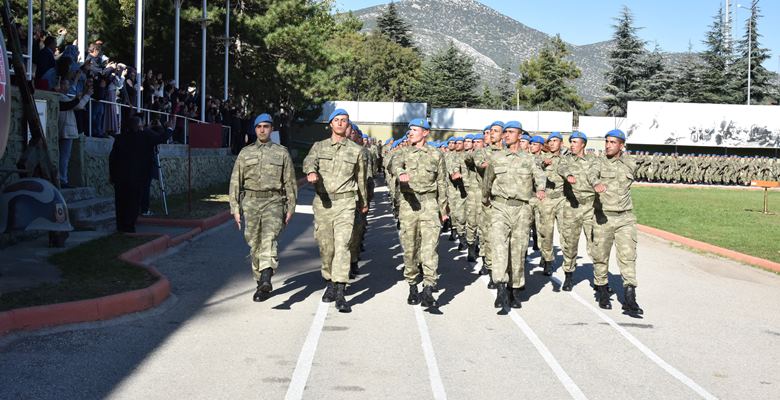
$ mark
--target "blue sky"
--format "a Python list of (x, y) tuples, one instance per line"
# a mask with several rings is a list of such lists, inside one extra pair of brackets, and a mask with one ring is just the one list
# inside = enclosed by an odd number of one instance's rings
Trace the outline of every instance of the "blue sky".
[[(580, 45), (611, 39), (613, 19), (625, 3), (633, 12), (637, 26), (642, 28), (639, 33), (642, 38), (650, 43), (651, 49), (655, 41), (665, 51), (680, 52), (687, 51), (690, 42), (694, 51), (703, 49), (702, 41), (706, 31), (723, 0), (587, 0), (481, 0), (482, 3), (531, 27), (549, 34), (560, 33), (561, 37), (568, 42)], [(780, 66), (780, 0), (760, 0), (759, 7), (763, 16), (759, 21), (758, 29), (763, 47), (770, 49), (771, 59), (764, 63), (764, 67), (777, 72)], [(353, 10), (390, 2), (371, 0), (336, 0), (336, 6), (340, 11)], [(740, 8), (733, 12), (736, 39), (744, 35), (745, 22), (749, 14), (748, 10)], [(751, 0), (732, 0), (732, 4), (737, 3), (749, 7)]]

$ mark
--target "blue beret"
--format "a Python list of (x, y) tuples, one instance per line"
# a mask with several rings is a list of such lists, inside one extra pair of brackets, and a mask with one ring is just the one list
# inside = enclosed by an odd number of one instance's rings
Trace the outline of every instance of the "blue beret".
[(512, 120), (514, 121), (509, 121), (504, 124), (503, 127), (504, 130), (511, 128), (519, 129), (522, 130), (522, 124), (518, 121), (516, 121)]
[(448, 144), (450, 142), (454, 142), (456, 141), (456, 137), (453, 136), (453, 137), (448, 138), (447, 140)]
[(624, 142), (626, 140), (624, 132), (618, 129), (616, 129), (609, 131), (605, 136), (605, 138), (610, 137), (614, 137), (620, 139)]
[(448, 144), (447, 142), (443, 142), (441, 143), (440, 143), (439, 147), (444, 148), (446, 148)]
[(366, 134), (362, 134), (362, 138), (365, 139), (369, 138), (370, 137)]
[(474, 140), (484, 140), (484, 135), (483, 133), (479, 133), (474, 135)]
[(523, 133), (520, 138), (520, 140), (532, 141), (531, 140), (531, 138), (528, 134), (524, 133)]
[(464, 138), (464, 140), (472, 140), (473, 142), (474, 138), (474, 135), (472, 134), (466, 134)]
[(388, 138), (385, 142), (384, 144), (388, 144), (392, 142), (393, 140), (392, 138)]
[(504, 126), (504, 123), (501, 121), (494, 121), (494, 122), (490, 124), (490, 128), (487, 129), (489, 129), (493, 127), (494, 126), (498, 126), (502, 128), (503, 130)]
[(422, 118), (417, 118), (410, 121), (408, 127), (410, 128), (416, 126), (422, 128), (426, 130), (430, 130), (430, 125), (428, 121), (426, 119)]
[(588, 140), (586, 135), (583, 132), (579, 131), (575, 131), (570, 135), (569, 140), (571, 143), (572, 139), (580, 139), (586, 142), (586, 144)]
[(273, 121), (271, 116), (267, 113), (263, 113), (263, 114), (258, 115), (255, 120), (254, 126), (256, 126), (260, 124), (261, 123), (269, 123), (273, 125)]
[(562, 141), (562, 137), (561, 133), (556, 131), (557, 132), (553, 132), (547, 137), (547, 141), (548, 141), (554, 138), (557, 138)]
[(492, 125), (487, 125), (483, 130), (483, 132), (487, 130), (490, 130), (491, 126)]
[(456, 142), (460, 142), (464, 141), (464, 138), (460, 136), (456, 137), (455, 140)]
[(532, 143), (538, 143), (543, 144), (545, 143), (545, 139), (542, 136), (536, 135), (530, 139), (531, 144)]
[(330, 123), (336, 116), (345, 115), (349, 115), (347, 111), (343, 109), (335, 109), (330, 115), (328, 119), (328, 123)]

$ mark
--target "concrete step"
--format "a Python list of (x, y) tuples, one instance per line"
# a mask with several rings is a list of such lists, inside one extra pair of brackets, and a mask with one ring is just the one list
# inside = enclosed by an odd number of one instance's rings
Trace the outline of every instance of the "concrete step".
[(76, 230), (112, 231), (116, 231), (116, 219), (114, 211), (110, 211), (99, 214), (93, 215), (77, 221), (71, 221)]
[(71, 203), (72, 203), (96, 197), (96, 190), (92, 187), (77, 187), (79, 188), (59, 189), (69, 207)]
[(93, 216), (109, 213), (113, 214), (115, 209), (114, 199), (111, 197), (103, 197), (101, 198), (92, 198), (68, 203), (68, 209), (71, 222), (76, 222), (87, 219)]

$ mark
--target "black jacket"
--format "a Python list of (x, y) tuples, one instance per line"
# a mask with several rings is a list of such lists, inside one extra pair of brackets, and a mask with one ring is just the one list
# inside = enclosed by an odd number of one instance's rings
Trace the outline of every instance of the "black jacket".
[(132, 133), (128, 132), (117, 136), (114, 142), (109, 158), (109, 167), (110, 183), (115, 184), (140, 184), (146, 181), (151, 175), (154, 167), (152, 161), (155, 155), (155, 146), (166, 142), (173, 134), (173, 130), (162, 128), (149, 128), (140, 132)]

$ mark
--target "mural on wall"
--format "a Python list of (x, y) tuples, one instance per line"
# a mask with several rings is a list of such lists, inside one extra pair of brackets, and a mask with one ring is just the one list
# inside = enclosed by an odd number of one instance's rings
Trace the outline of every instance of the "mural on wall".
[(754, 147), (780, 148), (780, 106), (734, 105), (685, 103), (643, 102), (629, 102), (625, 130), (629, 142), (640, 144), (657, 144), (689, 146)]

